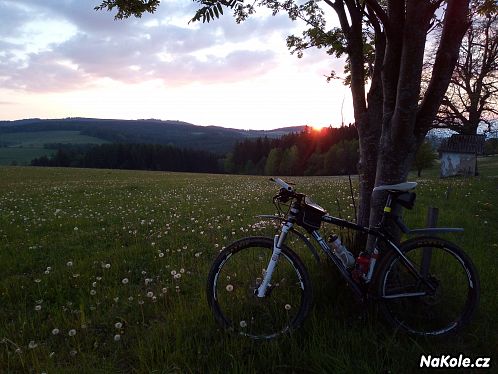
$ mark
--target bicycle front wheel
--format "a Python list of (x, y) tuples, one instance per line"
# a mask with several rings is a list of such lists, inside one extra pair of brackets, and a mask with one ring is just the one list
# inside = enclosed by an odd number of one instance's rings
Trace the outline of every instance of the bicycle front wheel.
[(208, 276), (207, 293), (208, 302), (214, 314), (216, 321), (224, 328), (248, 337), (259, 339), (271, 339), (281, 334), (288, 333), (298, 328), (307, 315), (311, 302), (312, 294), (308, 272), (299, 257), (288, 247), (284, 246), (273, 274), (265, 296), (261, 298), (256, 295), (256, 291), (262, 281), (272, 254), (273, 246), (273, 239), (262, 237), (248, 237), (233, 243), (220, 253), (214, 262)]
[(401, 250), (421, 275), (423, 280), (414, 275), (395, 253), (390, 253), (380, 267), (378, 277), (378, 290), (381, 301), (381, 309), (388, 321), (404, 330), (417, 335), (440, 336), (454, 332), (469, 323), (472, 316), (478, 305), (480, 286), (477, 272), (469, 257), (457, 246), (443, 239), (431, 237), (413, 238), (402, 244)]

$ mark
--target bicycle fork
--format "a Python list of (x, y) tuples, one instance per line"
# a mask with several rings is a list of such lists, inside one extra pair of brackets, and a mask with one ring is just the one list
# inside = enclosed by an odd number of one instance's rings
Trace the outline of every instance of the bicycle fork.
[(282, 227), (280, 235), (275, 235), (274, 239), (273, 250), (271, 258), (269, 262), (263, 279), (261, 285), (257, 288), (256, 293), (256, 297), (262, 298), (266, 296), (266, 292), (271, 280), (274, 271), (281, 253), (283, 244), (289, 231), (292, 229), (293, 223), (287, 221)]

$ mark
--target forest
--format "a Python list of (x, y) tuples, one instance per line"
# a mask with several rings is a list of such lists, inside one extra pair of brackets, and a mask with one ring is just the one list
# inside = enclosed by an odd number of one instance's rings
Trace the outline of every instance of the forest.
[(267, 175), (340, 175), (357, 173), (358, 154), (358, 134), (355, 126), (351, 124), (337, 128), (332, 127), (317, 129), (307, 127), (301, 132), (285, 135), (278, 139), (259, 138), (255, 139), (246, 139), (237, 143), (224, 160), (224, 172), (231, 173)]
[(207, 151), (183, 149), (174, 146), (143, 144), (127, 144), (113, 143), (91, 146), (61, 145), (53, 156), (49, 157), (44, 156), (32, 160), (31, 165), (36, 166), (69, 167), (94, 168), (117, 169), (174, 171), (206, 173), (214, 173), (219, 172), (217, 155)]
[(84, 145), (50, 144), (46, 146), (58, 151), (51, 157), (44, 156), (32, 160), (31, 165), (36, 166), (98, 168), (151, 170), (262, 175), (340, 175), (357, 173), (358, 153), (358, 137), (355, 125), (350, 125), (337, 128), (330, 127), (317, 130), (306, 126), (303, 131), (288, 134), (276, 139), (267, 137), (249, 138), (237, 142), (229, 153), (222, 155), (213, 152), (181, 148), (170, 145), (136, 144), (117, 143), (96, 145)]

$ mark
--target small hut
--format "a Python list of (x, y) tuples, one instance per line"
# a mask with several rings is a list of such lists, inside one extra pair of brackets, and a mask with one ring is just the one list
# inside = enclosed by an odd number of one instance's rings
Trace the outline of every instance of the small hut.
[(456, 134), (444, 140), (438, 150), (441, 163), (440, 177), (446, 177), (459, 175), (468, 176), (473, 176), (478, 175), (477, 170), (477, 156), (483, 154), (484, 151), (485, 135), (462, 135)]

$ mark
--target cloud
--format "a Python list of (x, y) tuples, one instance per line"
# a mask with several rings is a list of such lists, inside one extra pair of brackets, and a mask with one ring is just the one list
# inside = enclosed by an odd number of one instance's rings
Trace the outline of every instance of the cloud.
[(4, 38), (8, 38), (16, 35), (19, 33), (21, 25), (24, 23), (29, 16), (29, 12), (18, 6), (7, 1), (5, 2), (0, 2), (0, 35)]
[[(92, 2), (76, 0), (22, 0), (14, 1), (6, 0), (0, 4), (0, 28), (12, 30), (10, 38), (0, 39), (0, 80), (3, 87), (41, 92), (61, 91), (89, 87), (97, 80), (107, 78), (126, 83), (133, 83), (161, 79), (167, 85), (177, 85), (198, 82), (233, 81), (248, 79), (268, 72), (277, 66), (277, 54), (266, 41), (274, 34), (282, 38), (282, 44), (286, 34), (292, 33), (294, 25), (285, 15), (251, 18), (240, 25), (228, 14), (211, 24), (187, 24), (188, 19), (194, 14), (196, 5), (186, 1), (163, 2), (155, 15), (145, 15), (140, 19), (131, 18), (123, 21), (114, 21), (111, 12), (95, 12), (93, 8), (99, 1)], [(46, 44), (39, 48), (24, 46), (22, 36), (29, 37), (29, 24), (40, 19), (51, 19), (55, 28), (61, 25), (60, 35), (44, 34), (39, 23), (35, 26), (41, 29), (37, 37)]]

